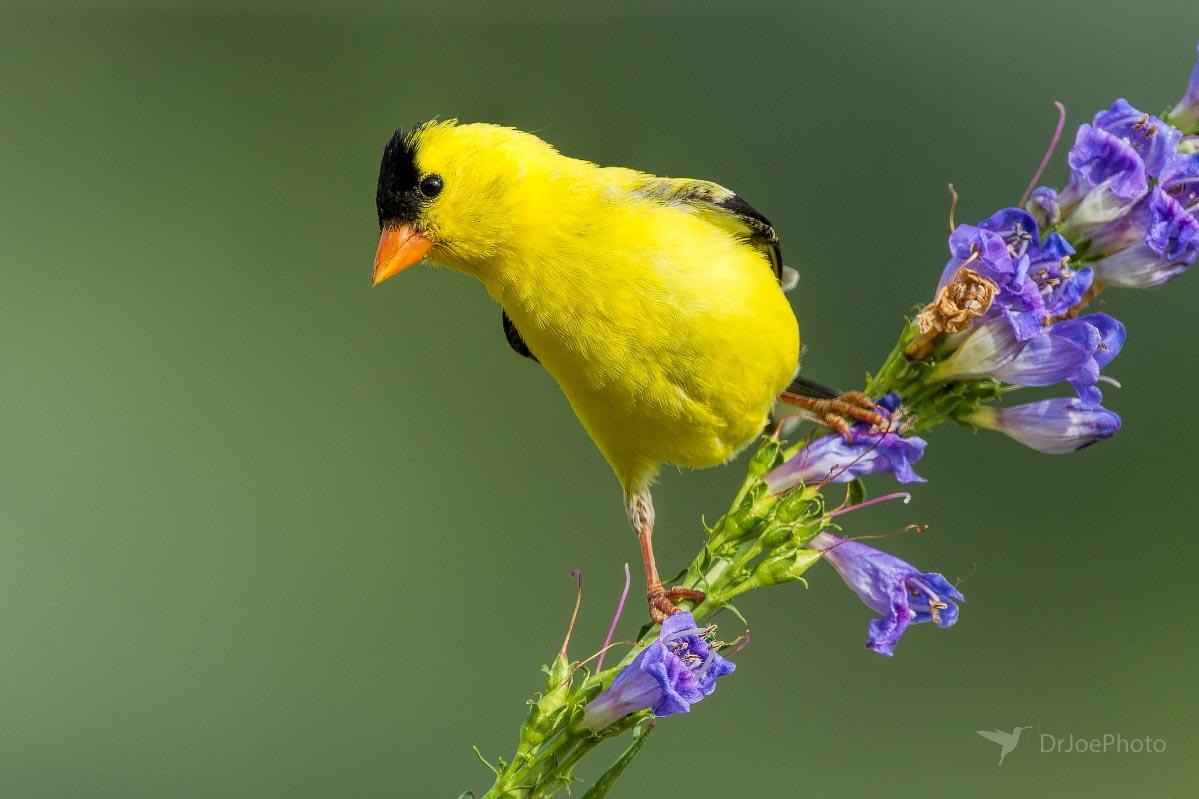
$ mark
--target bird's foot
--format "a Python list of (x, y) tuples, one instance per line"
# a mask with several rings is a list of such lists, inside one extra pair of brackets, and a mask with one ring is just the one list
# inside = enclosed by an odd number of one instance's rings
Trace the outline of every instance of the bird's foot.
[(681, 601), (689, 601), (696, 605), (702, 603), (706, 597), (705, 593), (699, 590), (680, 586), (675, 586), (667, 590), (660, 584), (647, 591), (647, 599), (651, 620), (656, 624), (661, 624), (668, 617), (680, 611), (675, 603)]
[(879, 412), (877, 404), (862, 391), (848, 391), (833, 399), (819, 399), (788, 393), (786, 397), (788, 402), (806, 410), (828, 427), (842, 436), (848, 443), (852, 443), (854, 435), (852, 425), (853, 421), (863, 421), (873, 428), (884, 429), (889, 425), (888, 417)]

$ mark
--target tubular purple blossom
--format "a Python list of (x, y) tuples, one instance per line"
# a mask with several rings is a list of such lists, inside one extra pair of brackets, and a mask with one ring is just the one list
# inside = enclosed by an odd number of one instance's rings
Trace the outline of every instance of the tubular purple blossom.
[(882, 616), (870, 622), (866, 647), (880, 654), (891, 656), (895, 645), (910, 624), (931, 621), (943, 628), (951, 626), (957, 621), (958, 609), (954, 601), (964, 601), (963, 596), (941, 574), (921, 572), (910, 564), (896, 557), (858, 542), (841, 538), (825, 530), (811, 540), (807, 546), (821, 552), (843, 580), (869, 608)]
[(946, 381), (957, 379), (989, 376), (993, 370), (1011, 361), (1023, 349), (1023, 342), (1017, 338), (1011, 326), (1002, 319), (992, 319), (978, 326), (968, 334), (955, 351), (935, 369), (931, 376), (935, 380)]
[(1148, 190), (1148, 175), (1140, 156), (1128, 142), (1106, 131), (1084, 124), (1079, 129), (1075, 143), (1067, 158), (1072, 171), (1068, 184), (1059, 197), (1063, 218), (1063, 234), (1075, 240), (1097, 226), (1117, 218), (1127, 212)]
[(781, 493), (802, 484), (828, 483), (845, 483), (865, 475), (891, 471), (899, 483), (915, 483), (926, 482), (912, 469), (912, 464), (921, 458), (926, 447), (926, 440), (915, 436), (905, 438), (892, 432), (881, 434), (855, 434), (853, 443), (848, 443), (839, 435), (830, 435), (815, 440), (787, 462), (766, 475), (764, 480), (773, 493)]
[(1062, 454), (1072, 452), (1117, 434), (1121, 423), (1120, 417), (1112, 411), (1079, 399), (1061, 397), (1010, 407), (984, 406), (962, 420), (981, 427), (1001, 432), (1037, 451), (1049, 454)]
[(689, 712), (691, 706), (713, 693), (718, 679), (735, 671), (735, 665), (718, 654), (711, 647), (706, 638), (708, 631), (698, 627), (691, 613), (679, 612), (663, 621), (658, 640), (650, 644), (617, 674), (609, 688), (586, 706), (582, 725), (596, 733), (622, 717), (649, 707), (657, 717)]
[(1015, 208), (1007, 208), (996, 213), (978, 225), (1001, 235), (1012, 257), (1019, 259), (1015, 280), (1000, 295), (999, 308), (1007, 307), (1009, 316), (1013, 311), (1013, 303), (1028, 311), (1021, 320), (1036, 323), (1030, 329), (1015, 325), (1021, 340), (1035, 333), (1046, 320), (1069, 310), (1090, 287), (1091, 275), (1087, 270), (1076, 271), (1069, 266), (1069, 260), (1075, 253), (1075, 249), (1062, 235), (1053, 232), (1040, 239), (1037, 221), (1028, 212)]
[(1068, 380), (1081, 393), (1090, 397), (1102, 367), (1118, 354), (1125, 337), (1124, 326), (1107, 314), (1093, 314), (1081, 318), (1064, 320), (1043, 328), (1027, 341), (1018, 341), (1009, 327), (1000, 320), (993, 320), (978, 327), (968, 335), (957, 351), (939, 365), (932, 378), (943, 381), (990, 377), (1018, 386), (1047, 386)]
[(1096, 230), (1092, 237), (1092, 251), (1105, 256), (1092, 264), (1096, 277), (1111, 285), (1133, 288), (1145, 288), (1160, 285), (1174, 278), (1191, 266), (1199, 255), (1199, 222), (1174, 197), (1156, 186), (1129, 214)]
[[(829, 483), (845, 483), (869, 474), (891, 472), (900, 483), (925, 482), (911, 466), (923, 456), (927, 442), (918, 437), (904, 437), (895, 432), (871, 430), (869, 425), (859, 422), (852, 426), (853, 440), (849, 443), (839, 434), (825, 436), (814, 440), (783, 464), (766, 475), (764, 480), (772, 493), (781, 493), (802, 484)], [(878, 408), (885, 416), (893, 417), (900, 404), (898, 395), (890, 394), (879, 401)]]
[(960, 225), (951, 236), (949, 243), (952, 256), (943, 272), (940, 283), (942, 288), (956, 271), (967, 263), (981, 275), (996, 284), (997, 292), (984, 319), (1003, 318), (1008, 322), (1017, 341), (1025, 341), (1038, 333), (1049, 319), (1064, 315), (1077, 304), (1091, 286), (1093, 273), (1088, 269), (1075, 270), (1069, 263), (1076, 251), (1063, 236), (1053, 231), (1041, 239), (1037, 221), (1029, 212), (1016, 208), (1005, 208), (975, 226)]

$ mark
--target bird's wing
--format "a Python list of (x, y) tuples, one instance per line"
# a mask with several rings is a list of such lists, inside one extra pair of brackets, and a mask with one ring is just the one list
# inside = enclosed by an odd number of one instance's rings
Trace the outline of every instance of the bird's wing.
[[(765, 255), (782, 289), (788, 291), (793, 288), (798, 280), (798, 272), (783, 265), (780, 244), (776, 233), (769, 220), (746, 201), (734, 192), (713, 182), (686, 178), (663, 178), (625, 168), (607, 168), (615, 183), (637, 196), (664, 205), (683, 209), (745, 241)], [(503, 329), (507, 342), (517, 354), (538, 361), (510, 318), (504, 313), (502, 319)]]
[(506, 339), (511, 348), (518, 354), (531, 359), (536, 362), (538, 361), (506, 312), (502, 312), (502, 325)]
[(982, 737), (997, 744), (1004, 745), (1007, 734), (999, 731), (986, 731), (980, 730), (976, 733)]
[(708, 222), (746, 241), (767, 257), (776, 277), (785, 290), (792, 288), (799, 275), (783, 265), (780, 244), (775, 230), (767, 218), (736, 193), (714, 182), (683, 178), (663, 178), (622, 169), (629, 174), (625, 177), (632, 194), (666, 205), (686, 209)]

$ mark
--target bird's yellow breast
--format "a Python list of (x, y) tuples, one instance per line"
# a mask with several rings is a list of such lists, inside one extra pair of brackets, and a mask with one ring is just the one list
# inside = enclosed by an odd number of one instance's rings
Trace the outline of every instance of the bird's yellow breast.
[(520, 209), (525, 236), (520, 248), (475, 269), (494, 298), (503, 306), (532, 351), (559, 384), (585, 427), (628, 490), (646, 483), (661, 463), (697, 468), (713, 466), (731, 458), (761, 431), (773, 402), (796, 371), (799, 345), (798, 324), (765, 258), (759, 251), (687, 211), (631, 198), (600, 180), (574, 174)]

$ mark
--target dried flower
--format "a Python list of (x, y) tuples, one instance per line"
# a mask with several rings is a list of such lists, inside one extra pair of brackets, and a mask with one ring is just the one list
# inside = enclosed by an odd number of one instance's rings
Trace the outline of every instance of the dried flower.
[(916, 317), (916, 321), (922, 332), (959, 333), (972, 327), (975, 318), (984, 314), (990, 307), (999, 288), (996, 284), (968, 267), (961, 266), (951, 281), (939, 288), (933, 302), (924, 308)]

